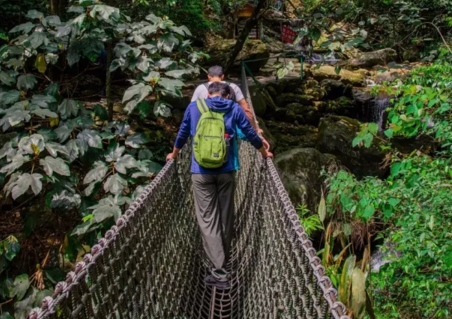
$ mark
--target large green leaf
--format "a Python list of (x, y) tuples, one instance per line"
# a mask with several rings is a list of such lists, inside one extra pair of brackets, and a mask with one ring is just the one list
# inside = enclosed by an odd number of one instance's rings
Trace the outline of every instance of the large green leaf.
[(79, 111), (79, 106), (77, 102), (77, 101), (70, 99), (64, 99), (62, 103), (58, 106), (58, 111), (60, 114), (62, 119), (65, 120), (71, 117), (76, 117)]
[(58, 153), (67, 157), (69, 157), (69, 152), (66, 146), (58, 143), (52, 142), (47, 142), (45, 147), (48, 152), (52, 157), (56, 158), (58, 155)]
[(99, 19), (112, 24), (116, 22), (120, 19), (120, 10), (117, 8), (106, 5), (94, 5), (91, 10), (90, 13), (91, 17)]
[(16, 103), (18, 101), (19, 101), (20, 96), (20, 92), (16, 90), (9, 90), (11, 91), (6, 91), (0, 92), (0, 107), (2, 107)]
[(353, 318), (359, 319), (363, 319), (365, 317), (366, 313), (366, 277), (364, 273), (359, 268), (355, 268), (352, 273), (351, 304), (351, 309), (353, 312)]
[(117, 204), (114, 199), (110, 196), (106, 198), (105, 198), (100, 201), (98, 205), (91, 207), (91, 209), (94, 209), (93, 213), (95, 222), (100, 223), (108, 219), (113, 217), (116, 221), (122, 213), (122, 212), (120, 207)]
[(43, 136), (46, 143), (49, 141), (52, 141), (56, 139), (57, 137), (57, 135), (53, 129), (49, 129), (43, 128), (45, 129), (39, 129), (37, 133)]
[(30, 121), (31, 117), (30, 115), (30, 111), (21, 110), (13, 107), (12, 107), (6, 111), (4, 116), (3, 117), (0, 121), (0, 126), (2, 126), (3, 132), (7, 130), (11, 127), (13, 127), (19, 124)]
[(84, 152), (86, 152), (88, 149), (90, 147), (102, 149), (103, 147), (102, 143), (102, 139), (98, 131), (91, 130), (86, 129), (77, 135), (78, 145), (80, 146), (80, 150)]
[[(22, 166), (25, 162), (29, 161), (29, 158), (25, 157), (21, 154), (16, 154), (12, 159), (10, 164), (4, 166), (0, 169), (0, 173), (5, 173), (8, 175), (12, 174), (13, 173)], [(6, 190), (6, 185), (5, 188)]]
[(158, 17), (155, 15), (151, 13), (150, 15), (149, 13), (149, 15), (145, 17), (145, 19), (155, 24), (157, 24), (161, 22), (163, 20), (159, 17)]
[(26, 22), (26, 23), (18, 25), (9, 31), (11, 33), (15, 33), (22, 32), (26, 34), (28, 34), (36, 25), (30, 22)]
[(145, 135), (141, 134), (138, 133), (127, 137), (125, 144), (130, 147), (135, 148), (139, 148), (144, 144), (149, 142), (149, 141)]
[(46, 36), (45, 33), (36, 31), (32, 33), (28, 39), (28, 41), (30, 45), (33, 49), (37, 49), (38, 48), (42, 45), (46, 45), (50, 42), (49, 41)]
[(11, 294), (10, 298), (15, 296), (18, 300), (22, 300), (22, 299), (25, 295), (27, 291), (30, 286), (29, 278), (27, 274), (23, 274), (19, 276), (17, 276), (14, 280), (13, 285), (11, 290)]
[(16, 149), (12, 147), (12, 146), (11, 142), (6, 142), (0, 150), (0, 159), (1, 159), (6, 156), (7, 160), (10, 161), (10, 160), (16, 153)]
[(104, 185), (104, 189), (107, 193), (109, 192), (115, 195), (120, 195), (127, 186), (127, 181), (122, 178), (119, 174), (114, 174), (108, 178)]
[(39, 290), (32, 286), (28, 289), (28, 290), (25, 296), (22, 301), (16, 302), (14, 305), (14, 310), (15, 318), (18, 319), (24, 319), (28, 317), (29, 312), (33, 309)]
[(81, 196), (77, 194), (74, 194), (65, 190), (64, 189), (61, 193), (55, 194), (53, 195), (50, 207), (53, 208), (77, 208), (80, 206), (81, 202)]
[(340, 301), (347, 305), (349, 304), (350, 297), (351, 291), (352, 276), (356, 261), (356, 256), (352, 255), (347, 258), (344, 264), (339, 287), (339, 297)]
[(143, 83), (139, 83), (137, 84), (132, 86), (128, 88), (124, 94), (122, 102), (124, 103), (134, 98), (137, 103), (141, 102), (144, 98), (146, 98), (149, 94), (153, 90), (151, 86), (145, 85)]
[(103, 180), (107, 173), (109, 169), (105, 164), (104, 162), (98, 161), (94, 163), (94, 168), (86, 174), (86, 175), (83, 182), (85, 184), (89, 184), (95, 182), (100, 182)]
[(44, 18), (44, 14), (42, 12), (32, 9), (34, 10), (29, 10), (25, 16), (26, 17), (32, 19), (40, 19)]
[(62, 38), (67, 36), (71, 33), (72, 29), (70, 26), (71, 25), (64, 25), (62, 26), (58, 26), (56, 30), (57, 30), (56, 34), (55, 35), (56, 38)]
[(112, 143), (107, 149), (105, 155), (105, 160), (108, 162), (114, 162), (119, 160), (119, 159), (125, 151), (125, 147), (123, 146), (121, 146), (117, 143)]
[(79, 157), (80, 150), (79, 147), (79, 143), (76, 141), (78, 140), (71, 140), (65, 145), (68, 151), (69, 155), (69, 161), (72, 162)]
[(175, 27), (177, 26), (173, 26), (169, 27), (170, 30), (183, 36), (192, 36), (192, 35), (189, 29), (185, 26)]
[(25, 173), (21, 175), (20, 175), (16, 182), (15, 182), (11, 192), (13, 200), (14, 199), (15, 200), (22, 195), (31, 187), (32, 191), (36, 195), (40, 193), (42, 189), (42, 184), (41, 180), (43, 176), (41, 174), (37, 174), (35, 173), (31, 175), (29, 173)]
[(171, 116), (171, 110), (163, 101), (159, 100), (160, 101), (156, 101), (154, 107), (154, 113), (156, 116), (160, 115), (164, 117), (168, 117)]
[(135, 159), (130, 155), (127, 154), (122, 157), (115, 163), (115, 167), (118, 172), (122, 174), (127, 174), (127, 170), (132, 168), (136, 168), (137, 167), (137, 163)]
[(61, 20), (59, 16), (55, 15), (50, 15), (52, 16), (47, 16), (45, 19), (46, 23), (51, 26), (55, 27), (61, 25)]
[(171, 33), (167, 34), (165, 34), (159, 37), (158, 44), (157, 46), (159, 50), (162, 50), (167, 53), (171, 53), (174, 49), (180, 42), (177, 37), (173, 36), (175, 35)]
[(4, 254), (7, 260), (12, 261), (17, 255), (20, 251), (20, 244), (17, 238), (13, 236), (9, 236), (6, 241), (4, 249), (5, 249)]
[(41, 95), (35, 94), (37, 95), (33, 95), (31, 103), (38, 106), (42, 108), (49, 108), (49, 105), (57, 102), (57, 101), (54, 96), (48, 95)]
[[(16, 82), (15, 78), (10, 75), (9, 73), (1, 71), (0, 74), (0, 81), (4, 84), (8, 86), (11, 86), (15, 84)], [(0, 101), (1, 103), (1, 99)]]
[(62, 142), (66, 141), (69, 137), (73, 130), (68, 128), (68, 127), (63, 125), (54, 130), (54, 131), (57, 135), (58, 138), (60, 142)]
[(46, 95), (56, 97), (58, 95), (59, 91), (59, 84), (55, 82), (53, 83), (51, 83), (44, 91), (44, 92)]
[(157, 83), (158, 85), (171, 92), (175, 92), (179, 89), (183, 87), (185, 84), (181, 81), (176, 79), (160, 78), (160, 79)]
[(32, 110), (31, 113), (36, 115), (44, 119), (45, 118), (58, 118), (58, 115), (54, 112), (53, 112), (48, 109), (44, 109), (39, 108)]
[(45, 140), (43, 136), (38, 134), (32, 134), (34, 135), (24, 137), (20, 140), (18, 144), (18, 148), (20, 149), (23, 154), (30, 154), (34, 155), (43, 151), (45, 147)]
[(165, 72), (165, 76), (166, 75), (173, 78), (179, 79), (183, 77), (184, 75), (188, 75), (193, 73), (193, 70), (187, 69), (183, 69), (181, 70), (174, 70)]
[(100, 121), (104, 121), (108, 120), (108, 113), (106, 109), (101, 105), (100, 106), (99, 104), (94, 107), (94, 112), (96, 116)]
[(44, 159), (40, 159), (40, 165), (42, 165), (44, 169), (44, 170), (48, 176), (52, 176), (54, 172), (60, 175), (65, 176), (71, 176), (70, 168), (69, 167), (62, 158), (55, 158), (48, 156)]
[(37, 81), (35, 77), (31, 74), (25, 74), (27, 75), (22, 75), (18, 77), (17, 86), (20, 90), (24, 90), (25, 91), (33, 89), (37, 83)]
[(174, 61), (169, 58), (166, 57), (159, 60), (155, 63), (155, 66), (160, 69), (164, 69), (163, 70), (168, 68), (174, 64), (175, 64), (175, 61)]

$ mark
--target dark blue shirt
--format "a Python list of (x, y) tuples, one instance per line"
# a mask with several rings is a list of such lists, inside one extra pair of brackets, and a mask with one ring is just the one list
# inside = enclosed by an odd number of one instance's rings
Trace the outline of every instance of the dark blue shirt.
[[(206, 99), (207, 106), (216, 112), (224, 113), (225, 126), (226, 132), (233, 142), (229, 148), (229, 152), (227, 161), (222, 167), (215, 169), (209, 169), (201, 167), (196, 161), (193, 154), (192, 159), (191, 172), (194, 174), (219, 174), (234, 171), (238, 169), (238, 148), (236, 147), (237, 139), (237, 128), (239, 128), (249, 141), (257, 150), (263, 147), (262, 141), (252, 126), (243, 110), (238, 104), (233, 101), (217, 97)], [(192, 102), (187, 108), (177, 137), (175, 143), (176, 148), (181, 149), (185, 144), (189, 136), (194, 137), (196, 132), (196, 128), (201, 115), (198, 109), (196, 102)]]

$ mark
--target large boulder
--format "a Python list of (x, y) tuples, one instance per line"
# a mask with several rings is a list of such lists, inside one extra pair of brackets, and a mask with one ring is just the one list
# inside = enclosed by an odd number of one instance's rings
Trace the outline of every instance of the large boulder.
[(321, 152), (335, 155), (341, 164), (345, 166), (358, 177), (373, 176), (383, 177), (387, 174), (387, 169), (382, 169), (381, 165), (387, 153), (380, 148), (380, 139), (374, 139), (370, 148), (358, 147), (353, 147), (352, 143), (357, 133), (360, 129), (360, 122), (354, 119), (342, 116), (332, 116), (321, 119), (319, 127), (319, 137), (318, 148)]
[(279, 154), (291, 149), (296, 148), (315, 148), (317, 144), (318, 138), (318, 132), (317, 127), (309, 125), (300, 125), (292, 123), (287, 123), (279, 122), (272, 120), (270, 121), (266, 121), (267, 126), (272, 135), (276, 141), (275, 146), (273, 150), (275, 154)]
[(281, 107), (285, 107), (289, 104), (294, 103), (296, 103), (304, 105), (313, 105), (314, 100), (315, 101), (314, 97), (308, 95), (304, 95), (291, 93), (286, 93), (279, 95), (276, 100), (276, 102), (277, 106)]
[[(244, 45), (240, 53), (236, 59), (236, 65), (238, 66), (240, 60), (254, 60), (265, 59), (261, 61), (250, 63), (249, 66), (254, 71), (258, 70), (266, 64), (270, 55), (269, 49), (266, 44), (259, 40), (249, 40)], [(230, 39), (224, 39), (216, 36), (215, 39), (208, 42), (206, 50), (210, 57), (208, 61), (209, 65), (222, 64), (228, 60), (229, 55), (232, 51), (236, 43), (236, 40)]]
[(319, 107), (319, 111), (324, 114), (329, 114), (349, 116), (355, 116), (357, 112), (356, 111), (356, 106), (351, 99), (348, 98), (343, 96), (337, 99), (333, 100), (324, 101)]
[(334, 157), (329, 155), (322, 154), (317, 150), (313, 148), (297, 148), (285, 152), (276, 156), (274, 163), (280, 175), (282, 181), (294, 205), (306, 205), (312, 211), (316, 211), (321, 195), (321, 180), (320, 176), (322, 168), (334, 162)]
[(321, 86), (324, 90), (326, 99), (334, 99), (342, 97), (351, 97), (352, 95), (352, 86), (344, 83), (340, 81), (332, 79), (325, 79), (321, 81)]
[(347, 65), (352, 67), (371, 68), (377, 65), (384, 65), (395, 60), (397, 57), (397, 53), (393, 48), (389, 48), (379, 50), (370, 52), (363, 52), (359, 54), (354, 58), (347, 61)]
[(339, 75), (336, 71), (336, 67), (328, 65), (324, 65), (320, 67), (312, 67), (310, 70), (314, 78), (318, 81), (322, 81), (326, 79), (339, 80), (346, 84), (358, 87), (364, 86), (366, 77), (365, 71), (363, 70), (352, 71), (344, 69), (340, 70)]

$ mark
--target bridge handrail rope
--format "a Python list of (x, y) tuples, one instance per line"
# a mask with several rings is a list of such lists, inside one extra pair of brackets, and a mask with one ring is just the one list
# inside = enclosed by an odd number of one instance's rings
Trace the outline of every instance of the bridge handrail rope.
[[(103, 319), (130, 318), (188, 319), (195, 318), (255, 318), (323, 318), (348, 319), (345, 306), (337, 300), (337, 292), (328, 278), (312, 243), (305, 232), (271, 159), (263, 160), (255, 149), (248, 143), (240, 143), (240, 160), (242, 168), (237, 174), (235, 238), (228, 268), (231, 273), (231, 289), (224, 291), (205, 287), (202, 279), (206, 275), (208, 263), (203, 251), (202, 243), (194, 213), (190, 167), (191, 148), (185, 146), (177, 163), (170, 160), (152, 182), (106, 234), (76, 266), (73, 272), (68, 273), (65, 282), (58, 283), (52, 297), (45, 297), (40, 308), (33, 309), (28, 316), (32, 319), (57, 318), (72, 318), (76, 319), (95, 318)], [(242, 89), (252, 109), (245, 68), (242, 67)]]

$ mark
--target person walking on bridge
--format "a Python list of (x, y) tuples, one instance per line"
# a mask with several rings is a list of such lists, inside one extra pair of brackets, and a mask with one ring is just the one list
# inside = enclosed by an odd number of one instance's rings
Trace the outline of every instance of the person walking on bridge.
[(208, 87), (208, 99), (200, 99), (191, 103), (187, 108), (173, 148), (173, 152), (167, 155), (167, 160), (176, 160), (180, 150), (191, 135), (193, 143), (192, 148), (193, 152), (191, 168), (196, 214), (203, 239), (205, 251), (212, 264), (211, 272), (205, 279), (206, 285), (215, 286), (221, 289), (227, 289), (229, 284), (225, 267), (230, 254), (234, 220), (234, 195), (235, 187), (234, 172), (239, 169), (238, 152), (230, 143), (237, 133), (237, 128), (241, 129), (249, 142), (262, 153), (263, 158), (273, 157), (273, 154), (267, 151), (262, 141), (246, 116), (244, 110), (236, 103), (230, 99), (231, 89), (229, 85), (219, 82), (214, 82)]
[[(270, 151), (270, 146), (266, 139), (263, 136), (263, 131), (257, 127), (258, 123), (241, 90), (240, 87), (233, 83), (225, 82), (224, 79), (225, 75), (221, 66), (216, 65), (209, 68), (208, 73), (208, 82), (202, 84), (197, 87), (194, 92), (191, 102), (195, 102), (199, 99), (208, 99), (208, 89), (211, 84), (217, 82), (221, 82), (227, 84), (231, 90), (231, 94), (229, 95), (229, 99), (237, 102), (244, 111), (251, 124), (261, 138), (266, 149)], [(242, 132), (238, 129), (238, 137), (242, 138), (243, 136)]]

